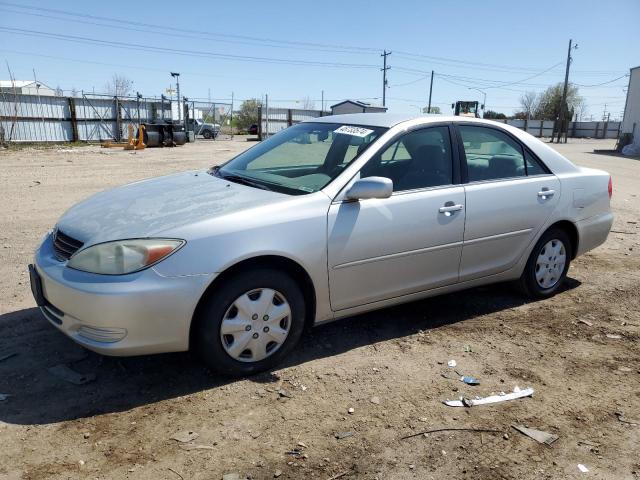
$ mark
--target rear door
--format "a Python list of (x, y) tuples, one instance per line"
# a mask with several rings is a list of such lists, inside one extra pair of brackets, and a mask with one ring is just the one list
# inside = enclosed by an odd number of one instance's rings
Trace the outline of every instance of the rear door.
[(514, 265), (540, 230), (558, 203), (560, 195), (560, 182), (523, 144), (499, 127), (458, 124), (459, 139), (463, 152), (463, 173), (466, 177), (466, 221), (460, 271), (460, 282), (498, 273), (506, 270)]

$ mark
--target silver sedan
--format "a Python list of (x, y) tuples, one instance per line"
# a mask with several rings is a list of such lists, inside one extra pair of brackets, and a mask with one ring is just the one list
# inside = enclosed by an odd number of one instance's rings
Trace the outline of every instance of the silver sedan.
[(606, 172), (576, 166), (542, 142), (516, 128), (494, 122), (456, 117), (409, 118), (377, 113), (325, 117), (297, 124), (240, 154), (222, 166), (137, 182), (95, 195), (68, 210), (40, 245), (30, 268), (32, 291), (44, 315), (53, 325), (85, 347), (107, 355), (135, 355), (193, 349), (213, 370), (230, 375), (248, 374), (270, 368), (291, 352), (303, 333), (304, 327), (391, 305), (494, 282), (515, 281), (532, 297), (548, 297), (558, 292), (573, 258), (605, 242), (613, 220), (609, 204), (612, 191), (611, 178)]

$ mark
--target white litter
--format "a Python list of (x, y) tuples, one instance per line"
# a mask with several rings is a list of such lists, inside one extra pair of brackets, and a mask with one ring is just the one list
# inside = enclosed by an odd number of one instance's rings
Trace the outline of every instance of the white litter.
[(534, 392), (534, 389), (530, 387), (529, 388), (521, 389), (519, 387), (515, 387), (513, 392), (507, 394), (502, 392), (498, 395), (494, 395), (482, 398), (480, 396), (473, 399), (464, 399), (461, 396), (460, 400), (447, 400), (443, 402), (445, 405), (455, 407), (483, 405), (496, 403), (532, 396)]
[(578, 464), (577, 466), (579, 470), (583, 473), (588, 473), (589, 471), (589, 469), (585, 466), (582, 464)]
[(452, 360), (454, 359), (450, 360), (449, 360), (447, 364), (448, 364), (448, 366), (453, 368), (457, 366), (457, 364), (456, 360)]

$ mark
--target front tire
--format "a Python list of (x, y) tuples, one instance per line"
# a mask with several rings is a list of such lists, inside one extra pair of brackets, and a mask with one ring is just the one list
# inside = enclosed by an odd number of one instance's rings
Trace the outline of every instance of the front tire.
[(206, 139), (210, 139), (212, 138), (212, 134), (211, 131), (207, 130), (204, 130), (202, 133), (203, 137)]
[(240, 376), (253, 374), (270, 369), (282, 361), (293, 349), (301, 337), (305, 323), (305, 304), (303, 294), (292, 278), (282, 271), (261, 268), (256, 270), (242, 272), (225, 281), (221, 286), (210, 293), (199, 310), (192, 339), (193, 349), (210, 369), (227, 376)]
[(519, 282), (524, 293), (533, 298), (545, 298), (553, 296), (560, 288), (566, 277), (572, 256), (572, 247), (570, 239), (564, 230), (557, 228), (552, 228), (545, 232), (538, 241), (531, 253)]

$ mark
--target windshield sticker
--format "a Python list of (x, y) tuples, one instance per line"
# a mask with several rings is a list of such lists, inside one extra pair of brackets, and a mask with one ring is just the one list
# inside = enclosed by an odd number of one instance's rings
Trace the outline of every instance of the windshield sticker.
[(369, 129), (361, 127), (344, 125), (333, 131), (334, 133), (345, 134), (360, 137), (365, 137), (374, 132), (374, 130)]

